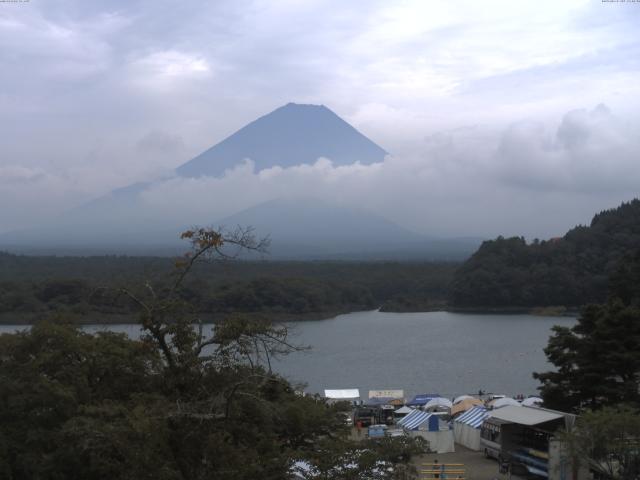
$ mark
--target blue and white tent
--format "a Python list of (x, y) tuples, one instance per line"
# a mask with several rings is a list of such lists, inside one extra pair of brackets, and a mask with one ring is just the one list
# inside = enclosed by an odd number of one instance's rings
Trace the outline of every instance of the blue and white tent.
[(409, 406), (420, 406), (424, 405), (431, 400), (431, 399), (440, 397), (440, 395), (436, 393), (432, 394), (426, 393), (424, 394), (419, 394), (415, 395), (413, 399), (409, 402), (406, 404)]
[(420, 411), (414, 409), (413, 411), (408, 414), (404, 417), (399, 420), (398, 420), (397, 424), (400, 426), (405, 426), (403, 425), (407, 422)]
[(439, 420), (437, 416), (430, 413), (418, 410), (415, 410), (397, 422), (401, 426), (407, 430), (439, 431)]
[(455, 451), (453, 431), (448, 428), (440, 429), (440, 420), (437, 415), (427, 412), (419, 410), (415, 410), (397, 422), (404, 428), (405, 433), (412, 437), (421, 437), (428, 441), (430, 449), (438, 453), (447, 453)]
[(476, 406), (465, 412), (454, 419), (454, 434), (455, 442), (465, 446), (470, 449), (480, 451), (480, 428), (485, 419), (489, 416), (489, 411), (485, 408), (480, 406)]
[(457, 417), (454, 421), (462, 423), (470, 426), (473, 428), (480, 428), (484, 420), (488, 415), (488, 411), (485, 407), (477, 406), (465, 412)]

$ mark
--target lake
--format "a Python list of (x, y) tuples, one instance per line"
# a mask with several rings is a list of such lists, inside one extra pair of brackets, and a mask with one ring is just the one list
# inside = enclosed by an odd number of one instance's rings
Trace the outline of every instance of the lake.
[[(480, 390), (511, 395), (536, 393), (537, 382), (531, 376), (532, 371), (544, 371), (550, 368), (542, 349), (546, 346), (553, 325), (572, 326), (576, 319), (565, 317), (545, 317), (526, 315), (459, 314), (446, 312), (396, 313), (371, 311), (346, 314), (321, 321), (287, 322), (294, 342), (313, 347), (310, 351), (291, 354), (275, 363), (274, 368), (293, 382), (306, 381), (308, 392), (321, 392), (326, 388), (359, 388), (364, 397), (370, 389), (404, 389), (407, 397), (417, 393), (438, 393), (449, 398), (464, 393), (476, 393)], [(109, 329), (124, 332), (134, 338), (139, 335), (139, 325), (120, 325), (104, 326), (94, 325), (85, 328), (90, 331)], [(14, 331), (22, 327), (5, 325), (0, 328), (1, 332)]]

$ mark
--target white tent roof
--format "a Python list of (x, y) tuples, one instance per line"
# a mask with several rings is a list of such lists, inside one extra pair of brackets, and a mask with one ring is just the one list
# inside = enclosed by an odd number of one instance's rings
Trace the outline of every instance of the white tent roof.
[(466, 399), (473, 399), (474, 397), (470, 395), (460, 395), (453, 400), (453, 403), (454, 405)]
[(407, 406), (403, 406), (394, 412), (394, 413), (399, 414), (406, 414), (410, 413), (415, 410), (414, 409)]
[(543, 400), (541, 398), (537, 397), (529, 397), (525, 399), (520, 403), (524, 406), (534, 406), (541, 405), (543, 404)]
[(506, 398), (499, 398), (489, 403), (490, 406), (497, 409), (497, 408), (501, 408), (507, 406), (512, 406), (519, 407), (522, 405), (518, 401), (514, 399), (509, 397), (504, 397)]
[(424, 405), (424, 409), (427, 409), (440, 406), (448, 408), (452, 408), (452, 402), (446, 398), (441, 397), (437, 397), (437, 398), (432, 399)]
[(359, 389), (325, 389), (324, 392), (326, 398), (331, 399), (342, 399), (346, 400), (355, 399), (359, 399), (360, 397)]
[(550, 410), (532, 407), (522, 406), (506, 406), (504, 407), (490, 412), (490, 417), (499, 419), (507, 422), (520, 424), (523, 425), (535, 425), (562, 418), (565, 416), (562, 412), (558, 412)]

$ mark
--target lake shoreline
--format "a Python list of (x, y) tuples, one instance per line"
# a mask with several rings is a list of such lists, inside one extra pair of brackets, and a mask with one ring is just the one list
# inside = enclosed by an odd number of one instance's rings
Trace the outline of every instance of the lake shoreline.
[[(580, 309), (576, 307), (555, 306), (551, 307), (469, 307), (459, 308), (443, 305), (425, 305), (418, 309), (408, 308), (385, 309), (384, 305), (374, 309), (364, 309), (360, 308), (300, 313), (282, 312), (249, 312), (200, 314), (203, 324), (215, 324), (232, 315), (237, 315), (252, 318), (265, 318), (277, 323), (329, 320), (338, 316), (362, 312), (369, 312), (378, 311), (386, 313), (425, 313), (440, 312), (477, 315), (530, 315), (538, 317), (579, 317)], [(138, 314), (107, 314), (95, 312), (87, 314), (69, 313), (62, 314), (64, 318), (68, 318), (71, 323), (79, 325), (117, 325), (138, 323)], [(53, 320), (60, 318), (60, 314), (50, 313), (36, 314), (32, 313), (24, 314), (6, 314), (0, 314), (0, 325), (22, 325), (27, 326), (35, 324), (43, 320)]]
[[(36, 314), (31, 313), (22, 315), (8, 314), (0, 314), (0, 324), (5, 326), (18, 325), (30, 326), (44, 320), (58, 321), (62, 318), (68, 319), (70, 323), (78, 325), (118, 325), (139, 323), (137, 314), (113, 314), (93, 313), (82, 315), (76, 313), (62, 314)], [(341, 315), (366, 311), (373, 311), (377, 309), (364, 310), (360, 309), (352, 310), (344, 310), (298, 313), (245, 312), (231, 313), (201, 314), (202, 324), (215, 324), (227, 317), (235, 315), (253, 318), (266, 318), (278, 323), (296, 321), (316, 321), (330, 319)]]

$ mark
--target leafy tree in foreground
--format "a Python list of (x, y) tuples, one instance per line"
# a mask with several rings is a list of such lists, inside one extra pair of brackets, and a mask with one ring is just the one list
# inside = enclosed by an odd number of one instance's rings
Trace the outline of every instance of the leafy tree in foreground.
[[(139, 290), (123, 289), (122, 293), (139, 308), (143, 336), (138, 342), (118, 333), (89, 334), (63, 323), (41, 323), (22, 333), (0, 335), (0, 479), (45, 479), (281, 479), (289, 477), (295, 460), (304, 460), (317, 472), (330, 472), (333, 479), (391, 478), (399, 469), (387, 469), (391, 464), (406, 462), (420, 446), (410, 441), (390, 440), (388, 444), (362, 447), (345, 440), (344, 405), (327, 405), (322, 399), (297, 395), (289, 383), (271, 371), (271, 358), (298, 349), (288, 342), (286, 329), (255, 318), (231, 317), (215, 326), (209, 336), (183, 296), (183, 282), (196, 263), (207, 256), (228, 257), (231, 248), (263, 249), (265, 244), (254, 239), (249, 230), (239, 230), (228, 235), (213, 230), (197, 229), (182, 234), (193, 245), (193, 250), (179, 262), (171, 285), (157, 292), (150, 283)], [(353, 468), (353, 454), (359, 455)]]
[(584, 309), (576, 325), (571, 328), (556, 326), (545, 350), (548, 359), (557, 369), (551, 372), (534, 373), (534, 377), (542, 382), (540, 390), (547, 406), (564, 410), (579, 411), (584, 408), (596, 409), (608, 405), (623, 403), (640, 407), (640, 308), (637, 294), (640, 280), (640, 254), (624, 258), (612, 279), (609, 300), (605, 305), (590, 305)]
[(545, 351), (549, 361), (557, 367), (556, 372), (534, 373), (534, 377), (542, 382), (540, 389), (545, 405), (563, 410), (578, 411), (583, 408), (593, 408), (620, 403), (640, 405), (640, 347), (640, 308), (626, 306), (617, 299), (605, 305), (593, 305), (585, 308), (577, 324), (571, 328), (557, 326), (553, 328), (554, 334), (550, 339)]

